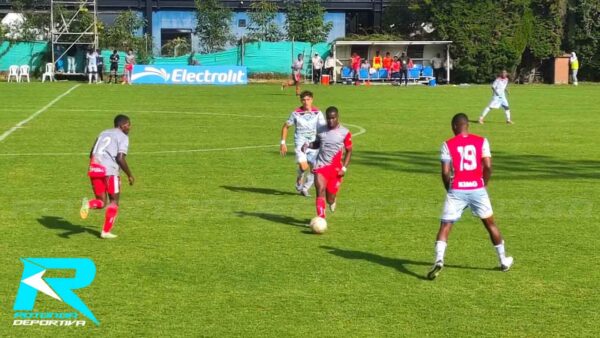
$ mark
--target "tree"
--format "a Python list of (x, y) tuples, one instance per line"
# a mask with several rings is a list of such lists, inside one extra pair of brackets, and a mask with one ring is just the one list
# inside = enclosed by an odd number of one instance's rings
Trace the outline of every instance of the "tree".
[(146, 21), (138, 16), (135, 12), (128, 10), (129, 11), (122, 12), (117, 16), (112, 26), (108, 27), (103, 34), (99, 34), (101, 48), (114, 49), (124, 51), (131, 49), (135, 51), (141, 63), (145, 63), (148, 62), (151, 56), (151, 46), (147, 46), (148, 42), (147, 37), (137, 35), (137, 32), (141, 30), (146, 25)]
[(39, 40), (41, 38), (45, 38), (43, 33), (44, 29), (49, 29), (50, 25), (50, 18), (46, 11), (47, 1), (41, 0), (11, 0), (11, 6), (15, 13), (23, 13), (24, 21), (19, 27), (13, 27), (8, 30), (14, 40), (29, 41)]
[(270, 41), (272, 42), (279, 41), (284, 37), (278, 26), (275, 22), (275, 18), (278, 12), (278, 8), (276, 3), (268, 0), (261, 0), (257, 2), (253, 2), (250, 6), (250, 11), (248, 14), (250, 21), (248, 29), (250, 32), (248, 38), (261, 41)]
[(384, 8), (383, 19), (383, 24), (382, 31), (403, 36), (408, 37), (417, 33), (422, 32), (421, 24), (429, 21), (429, 16), (427, 2), (426, 0), (391, 0), (389, 6)]
[(201, 50), (206, 53), (211, 53), (223, 50), (228, 43), (234, 42), (234, 37), (230, 29), (230, 25), (232, 18), (232, 11), (224, 7), (219, 0), (195, 0), (197, 23), (196, 32), (201, 43)]
[(325, 9), (321, 4), (321, 0), (301, 0), (297, 3), (292, 0), (286, 4), (286, 24), (288, 39), (293, 40), (309, 42), (313, 44), (325, 41), (333, 26), (333, 22), (325, 22), (324, 17), (325, 13)]
[(570, 1), (568, 7), (568, 19), (567, 32), (564, 46), (567, 51), (576, 51), (581, 66), (579, 74), (580, 78), (594, 80), (600, 80), (600, 10), (600, 0), (581, 0), (577, 1)]

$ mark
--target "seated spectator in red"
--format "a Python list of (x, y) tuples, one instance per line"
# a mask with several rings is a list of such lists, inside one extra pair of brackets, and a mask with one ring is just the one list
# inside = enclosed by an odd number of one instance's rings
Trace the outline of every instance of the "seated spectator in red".
[(392, 79), (396, 79), (396, 80), (400, 78), (401, 63), (396, 55), (395, 57), (394, 55), (393, 61), (392, 61), (390, 70), (391, 76)]
[(391, 68), (393, 60), (388, 51), (383, 59), (383, 68), (387, 70), (388, 74), (388, 78), (391, 72)]

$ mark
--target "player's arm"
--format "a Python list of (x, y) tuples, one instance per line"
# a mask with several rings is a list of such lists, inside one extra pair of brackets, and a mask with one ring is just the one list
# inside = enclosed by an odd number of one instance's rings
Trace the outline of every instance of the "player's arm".
[(129, 184), (133, 186), (134, 180), (135, 180), (133, 176), (126, 160), (126, 155), (127, 154), (119, 152), (117, 156), (116, 160), (121, 169), (125, 172), (128, 177)]
[(92, 159), (93, 155), (93, 151), (98, 141), (98, 137), (93, 144), (90, 150), (89, 158)]
[(452, 169), (451, 162), (449, 161), (442, 161), (441, 164), (442, 164), (441, 169), (441, 175), (444, 187), (445, 187), (446, 191), (449, 191), (451, 182), (451, 177)]
[(442, 145), (440, 153), (441, 165), (441, 173), (442, 181), (446, 190), (449, 191), (451, 183), (452, 175), (452, 157), (445, 141)]
[(483, 157), (482, 160), (483, 178), (485, 186), (487, 186), (492, 173), (492, 164), (491, 157)]
[(283, 125), (281, 133), (280, 152), (281, 155), (284, 156), (286, 155), (287, 151), (286, 139), (287, 137), (289, 126), (287, 122), (286, 121)]
[(339, 170), (338, 175), (340, 176), (344, 176), (347, 170), (348, 165), (349, 165), (352, 153), (352, 147), (346, 147), (345, 149), (345, 153), (343, 163), (343, 167)]

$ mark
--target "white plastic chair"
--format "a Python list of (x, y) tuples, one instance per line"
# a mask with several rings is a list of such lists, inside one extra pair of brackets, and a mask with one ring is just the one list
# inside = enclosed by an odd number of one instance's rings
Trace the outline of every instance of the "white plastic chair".
[(22, 78), (25, 77), (26, 77), (28, 82), (30, 82), (30, 77), (29, 73), (30, 67), (29, 65), (22, 65), (19, 70), (19, 82), (22, 82)]
[(11, 65), (9, 68), (9, 71), (7, 79), (8, 82), (11, 82), (11, 77), (14, 77), (15, 81), (18, 82), (19, 82), (19, 66), (15, 65)]
[(45, 71), (42, 76), (42, 82), (45, 82), (46, 77), (48, 77), (50, 81), (50, 82), (54, 81), (54, 64), (52, 63), (47, 63), (45, 67)]

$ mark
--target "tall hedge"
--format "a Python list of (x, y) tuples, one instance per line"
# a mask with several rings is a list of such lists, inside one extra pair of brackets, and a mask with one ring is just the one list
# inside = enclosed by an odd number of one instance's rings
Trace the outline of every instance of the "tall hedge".
[(600, 80), (600, 0), (578, 0), (569, 2), (568, 11), (568, 21), (566, 39), (564, 44), (566, 51), (576, 51), (580, 64), (580, 69), (578, 77), (585, 80)]

